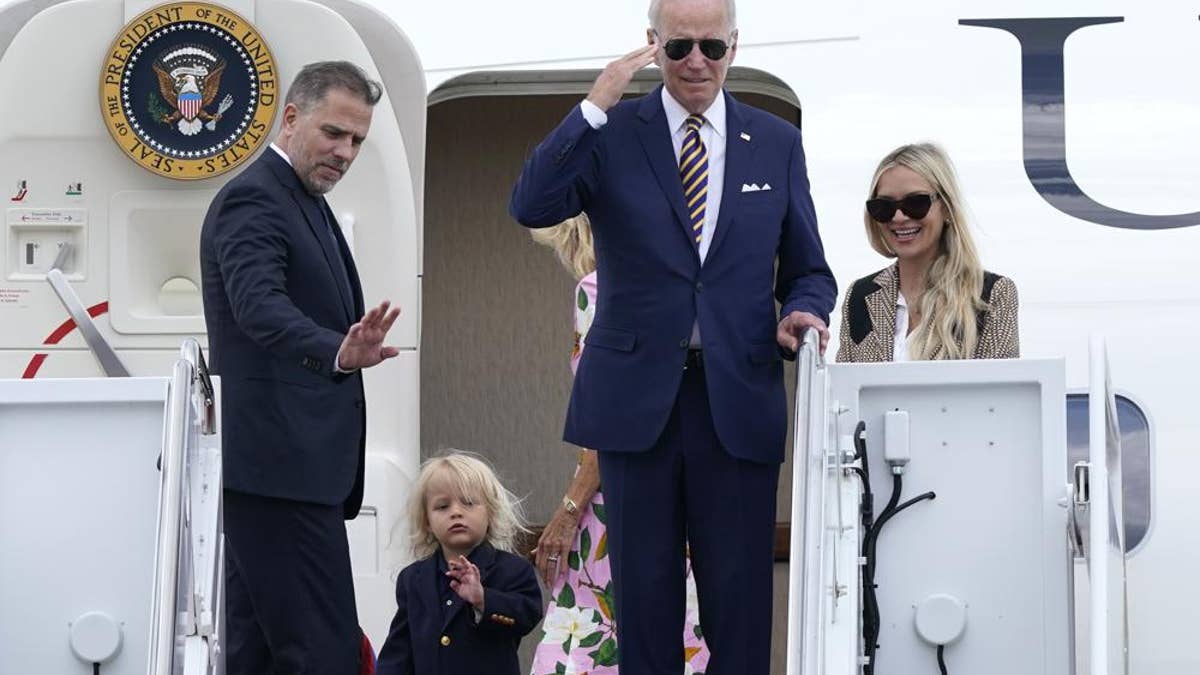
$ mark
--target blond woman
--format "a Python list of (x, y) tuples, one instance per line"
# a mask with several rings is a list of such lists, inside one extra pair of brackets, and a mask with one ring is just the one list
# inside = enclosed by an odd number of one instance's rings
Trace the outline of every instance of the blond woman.
[(1009, 279), (984, 270), (974, 245), (953, 166), (943, 150), (932, 143), (904, 145), (882, 159), (872, 179), (863, 219), (869, 241), (876, 252), (897, 262), (851, 284), (843, 300), (838, 362), (872, 362), (1019, 357), (1018, 300), (1015, 284)]

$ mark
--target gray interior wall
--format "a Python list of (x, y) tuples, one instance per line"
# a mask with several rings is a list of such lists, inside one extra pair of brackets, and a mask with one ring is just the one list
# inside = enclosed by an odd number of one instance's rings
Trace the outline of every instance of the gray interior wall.
[[(509, 193), (527, 155), (580, 99), (577, 95), (555, 96), (492, 96), (450, 100), (430, 107), (428, 120), (421, 362), (421, 437), (423, 458), (450, 447), (472, 450), (486, 456), (498, 469), (506, 485), (524, 500), (531, 523), (544, 524), (559, 502), (575, 466), (577, 450), (560, 440), (571, 383), (568, 360), (572, 344), (572, 291), (575, 283), (549, 250), (534, 243), (527, 232), (507, 215)], [(786, 565), (776, 569), (775, 672), (781, 672), (786, 600)], [(746, 94), (738, 98), (795, 122), (799, 112), (792, 106), (763, 96)], [(782, 467), (777, 520), (787, 521), (790, 507), (791, 462)], [(524, 664), (541, 633), (537, 630), (523, 643)]]

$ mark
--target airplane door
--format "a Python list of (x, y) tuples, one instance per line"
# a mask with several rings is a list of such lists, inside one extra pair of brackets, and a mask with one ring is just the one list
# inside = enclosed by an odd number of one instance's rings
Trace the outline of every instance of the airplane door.
[[(234, 0), (220, 3), (83, 0), (62, 3), (28, 0), (0, 8), (0, 107), (0, 182), (5, 204), (0, 249), (0, 378), (93, 377), (105, 374), (81, 330), (88, 320), (132, 376), (168, 373), (183, 339), (194, 336), (205, 346), (198, 255), (199, 230), (208, 204), (221, 185), (264, 151), (278, 124), (278, 116), (259, 112), (265, 106), (281, 110), (287, 85), (305, 63), (330, 59), (352, 60), (385, 85), (367, 140), (351, 171), (327, 197), (354, 253), (368, 305), (387, 298), (403, 310), (388, 340), (402, 350), (399, 357), (367, 372), (367, 476), (362, 517), (348, 524), (361, 622), (374, 642), (383, 640), (394, 606), (390, 574), (410, 559), (402, 512), (419, 460), (419, 335), (425, 107), (425, 80), (417, 54), (399, 28), (380, 11), (353, 0)], [(251, 86), (223, 91), (210, 103), (166, 100), (116, 77), (140, 53), (148, 60), (170, 58), (154, 46), (175, 31), (227, 37), (241, 45), (224, 60), (243, 59), (256, 73)], [(74, 320), (46, 279), (55, 264), (80, 303)], [(243, 118), (258, 138), (224, 144)], [(117, 93), (99, 98), (97, 85)], [(233, 82), (232, 67), (220, 81)]]

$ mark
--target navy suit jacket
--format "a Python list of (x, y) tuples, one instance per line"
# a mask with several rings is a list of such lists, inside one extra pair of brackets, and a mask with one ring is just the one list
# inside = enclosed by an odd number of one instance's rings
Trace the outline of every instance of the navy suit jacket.
[[(521, 639), (537, 625), (543, 614), (542, 597), (534, 569), (528, 561), (510, 553), (497, 550), (485, 542), (467, 557), (479, 568), (485, 592), (483, 616), (475, 625), (473, 608), (453, 592), (443, 593), (450, 581), (438, 571), (445, 563), (441, 552), (411, 564), (400, 573), (396, 588), (397, 609), (386, 641), (380, 651), (376, 675), (520, 675), (517, 650)], [(449, 598), (451, 604), (447, 606), (443, 597)]]
[[(592, 222), (598, 269), (596, 313), (574, 382), (564, 436), (569, 443), (604, 451), (638, 451), (650, 448), (660, 436), (676, 400), (693, 323), (698, 320), (704, 349), (704, 369), (715, 428), (724, 448), (735, 457), (765, 463), (783, 460), (787, 418), (781, 356), (776, 340), (776, 299), (783, 315), (799, 309), (827, 319), (836, 298), (836, 284), (826, 262), (810, 195), (800, 132), (783, 120), (726, 96), (727, 125), (724, 187), (713, 240), (702, 267), (687, 224), (682, 186), (659, 88), (644, 97), (625, 101), (607, 111), (608, 123), (595, 131), (576, 107), (532, 153), (513, 191), (509, 212), (524, 226), (546, 228), (585, 210)], [(741, 191), (748, 184), (769, 185), (770, 190)]]
[[(334, 373), (336, 354), (348, 329), (364, 312), (360, 282), (346, 242), (331, 219), (337, 244), (330, 238), (320, 201), (307, 193), (290, 165), (270, 148), (248, 168), (222, 188), (210, 206), (201, 232), (201, 261), (204, 303), (212, 372), (222, 377), (224, 487), (239, 492), (327, 505), (343, 505), (346, 517), (353, 518), (361, 505), (365, 435), (365, 409), (361, 373)], [(350, 286), (343, 279), (334, 256), (341, 258)]]

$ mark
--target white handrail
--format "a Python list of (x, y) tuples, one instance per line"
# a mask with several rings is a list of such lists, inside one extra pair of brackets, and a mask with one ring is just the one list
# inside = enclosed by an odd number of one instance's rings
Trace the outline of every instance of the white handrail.
[(148, 674), (153, 675), (171, 675), (173, 666), (178, 572), (177, 562), (180, 552), (184, 462), (191, 419), (191, 389), (195, 370), (189, 360), (181, 359), (176, 362), (168, 391), (161, 471), (161, 482), (157, 531), (157, 540)]

